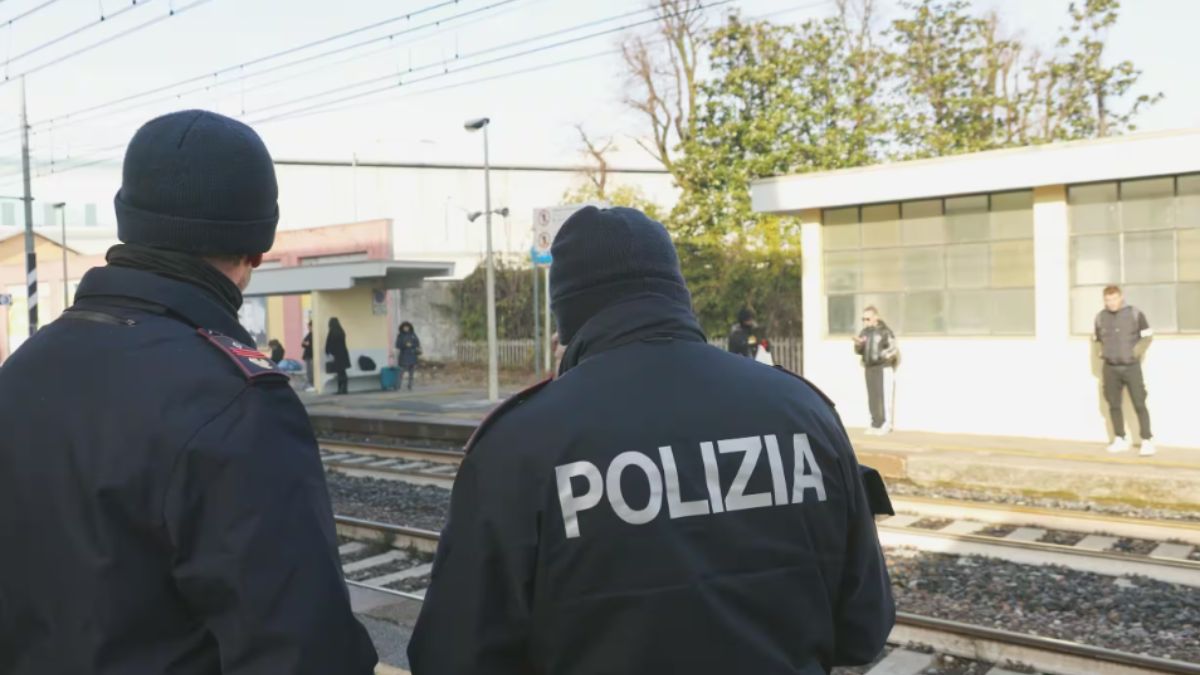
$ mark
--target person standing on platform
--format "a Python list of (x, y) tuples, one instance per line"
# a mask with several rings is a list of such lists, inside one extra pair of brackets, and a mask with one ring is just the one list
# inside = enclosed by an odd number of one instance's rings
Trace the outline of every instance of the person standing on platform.
[(312, 323), (310, 319), (307, 323), (307, 331), (302, 341), (302, 356), (305, 366), (307, 389), (305, 390), (312, 391), (314, 384), (313, 353)]
[(397, 364), (400, 370), (401, 385), (405, 373), (408, 373), (408, 389), (412, 391), (415, 369), (422, 353), (420, 339), (416, 334), (413, 326), (410, 322), (406, 321), (400, 324), (395, 344), (397, 351)]
[(1096, 315), (1094, 337), (1101, 347), (1103, 392), (1109, 408), (1114, 438), (1106, 450), (1111, 453), (1128, 452), (1132, 446), (1126, 436), (1122, 406), (1124, 388), (1128, 389), (1137, 416), (1141, 441), (1139, 456), (1154, 456), (1156, 450), (1152, 437), (1150, 418), (1146, 403), (1147, 395), (1141, 364), (1141, 359), (1153, 333), (1144, 314), (1134, 306), (1124, 304), (1122, 290), (1116, 286), (1107, 286), (1103, 293), (1105, 308)]
[(351, 612), (323, 470), (307, 414), (281, 371), (256, 349), (237, 317), (243, 290), (273, 242), (279, 213), (273, 162), (257, 133), (235, 119), (192, 109), (159, 117), (141, 127), (128, 145), (115, 206), (120, 244), (107, 251), (107, 266), (89, 270), (80, 282), (74, 306), (23, 344), (0, 373), (0, 672), (9, 675), (132, 673), (190, 675), (266, 673), (370, 675), (378, 659), (367, 633)]
[(665, 228), (635, 209), (587, 207), (568, 217), (552, 245), (551, 302), (565, 351), (558, 375), (509, 399), (475, 431), (453, 488), (448, 524), (441, 537), (429, 588), (408, 651), (413, 675), (621, 673), (625, 675), (765, 673), (807, 675), (827, 672), (836, 665), (870, 663), (880, 651), (894, 623), (894, 604), (870, 506), (855, 455), (831, 402), (801, 377), (710, 347), (693, 312), (674, 246)]
[(876, 307), (869, 306), (864, 309), (862, 317), (863, 329), (854, 340), (855, 352), (860, 355), (865, 375), (871, 421), (871, 425), (865, 432), (870, 435), (885, 435), (891, 431), (891, 402), (894, 377), (894, 366), (898, 357), (897, 341), (893, 332), (881, 318)]
[(351, 365), (346, 339), (346, 334), (337, 318), (333, 317), (329, 320), (325, 346), (325, 353), (327, 357), (327, 370), (336, 374), (337, 389), (336, 393), (340, 395), (348, 393), (348, 380), (347, 371)]
[(755, 312), (747, 307), (739, 311), (737, 323), (733, 325), (728, 337), (728, 351), (735, 354), (753, 359), (757, 357), (759, 348), (766, 348), (767, 342), (763, 330), (757, 323)]

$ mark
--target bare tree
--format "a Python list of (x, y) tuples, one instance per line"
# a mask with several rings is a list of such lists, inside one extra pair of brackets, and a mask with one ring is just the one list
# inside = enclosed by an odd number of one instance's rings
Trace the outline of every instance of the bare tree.
[(590, 163), (585, 171), (586, 178), (600, 200), (605, 200), (609, 197), (607, 193), (608, 177), (608, 153), (617, 150), (614, 140), (610, 138), (598, 142), (589, 137), (582, 124), (576, 124), (575, 127), (579, 134), (585, 153), (594, 164), (594, 168)]
[(650, 128), (650, 140), (637, 139), (638, 143), (670, 172), (673, 167), (673, 153), (677, 145), (688, 141), (694, 135), (697, 92), (698, 87), (696, 74), (700, 44), (702, 40), (705, 18), (703, 0), (652, 0), (658, 15), (655, 35), (651, 37), (635, 36), (628, 38), (622, 47), (631, 87), (625, 99), (626, 104), (643, 115)]

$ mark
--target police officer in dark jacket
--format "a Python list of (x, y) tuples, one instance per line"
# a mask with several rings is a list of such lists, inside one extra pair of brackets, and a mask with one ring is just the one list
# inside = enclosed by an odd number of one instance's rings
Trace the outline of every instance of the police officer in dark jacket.
[(115, 199), (120, 244), (108, 252), (108, 266), (90, 270), (80, 282), (75, 305), (24, 344), (0, 371), (0, 627), (0, 671), (7, 675), (258, 674), (368, 675), (377, 661), (366, 632), (352, 615), (336, 549), (336, 536), (318, 452), (306, 414), (283, 374), (255, 348), (236, 316), (252, 270), (272, 244), (278, 217), (276, 183), (271, 159), (257, 134), (237, 121), (204, 111), (185, 111), (154, 119), (139, 130), (127, 149), (122, 186)]
[(853, 450), (834, 410), (818, 391), (794, 375), (710, 347), (694, 316), (674, 248), (664, 227), (632, 209), (586, 207), (568, 219), (553, 244), (552, 300), (561, 338), (568, 344), (557, 379), (516, 396), (480, 427), (458, 475), (427, 598), (408, 650), (414, 675), (550, 673), (695, 674), (825, 674), (835, 665), (869, 663), (881, 649), (895, 618), (888, 577)]

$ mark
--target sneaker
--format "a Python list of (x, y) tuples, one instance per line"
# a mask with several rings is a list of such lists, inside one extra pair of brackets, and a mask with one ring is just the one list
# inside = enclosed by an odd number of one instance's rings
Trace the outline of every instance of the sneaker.
[(1107, 448), (1107, 452), (1116, 454), (1117, 453), (1121, 453), (1129, 451), (1131, 448), (1130, 442), (1124, 437), (1118, 435)]
[(864, 430), (864, 435), (875, 436), (881, 435), (881, 429), (874, 427), (869, 427)]
[(883, 436), (891, 433), (892, 429), (891, 424), (886, 424), (877, 429), (877, 435)]
[(1140, 448), (1139, 455), (1145, 457), (1156, 455), (1156, 448), (1154, 442), (1149, 439), (1144, 439), (1141, 444)]

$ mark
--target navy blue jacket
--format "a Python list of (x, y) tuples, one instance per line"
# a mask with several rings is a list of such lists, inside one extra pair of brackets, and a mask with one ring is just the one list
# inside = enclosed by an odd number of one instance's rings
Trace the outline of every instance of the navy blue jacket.
[(795, 376), (709, 346), (689, 311), (653, 294), (611, 306), (591, 319), (569, 344), (560, 377), (511, 405), (482, 428), (458, 474), (428, 593), (408, 651), (414, 675), (601, 674), (820, 674), (837, 665), (869, 662), (881, 649), (895, 619), (889, 581), (855, 456), (837, 415), (817, 391)]
[(283, 375), (256, 352), (234, 315), (202, 288), (137, 270), (111, 267), (90, 270), (80, 283), (75, 306), (26, 342), (0, 369), (0, 625), (0, 671), (9, 675), (223, 674), (370, 674), (377, 658), (365, 630), (352, 615), (338, 559), (334, 526), (318, 451), (305, 411)]

